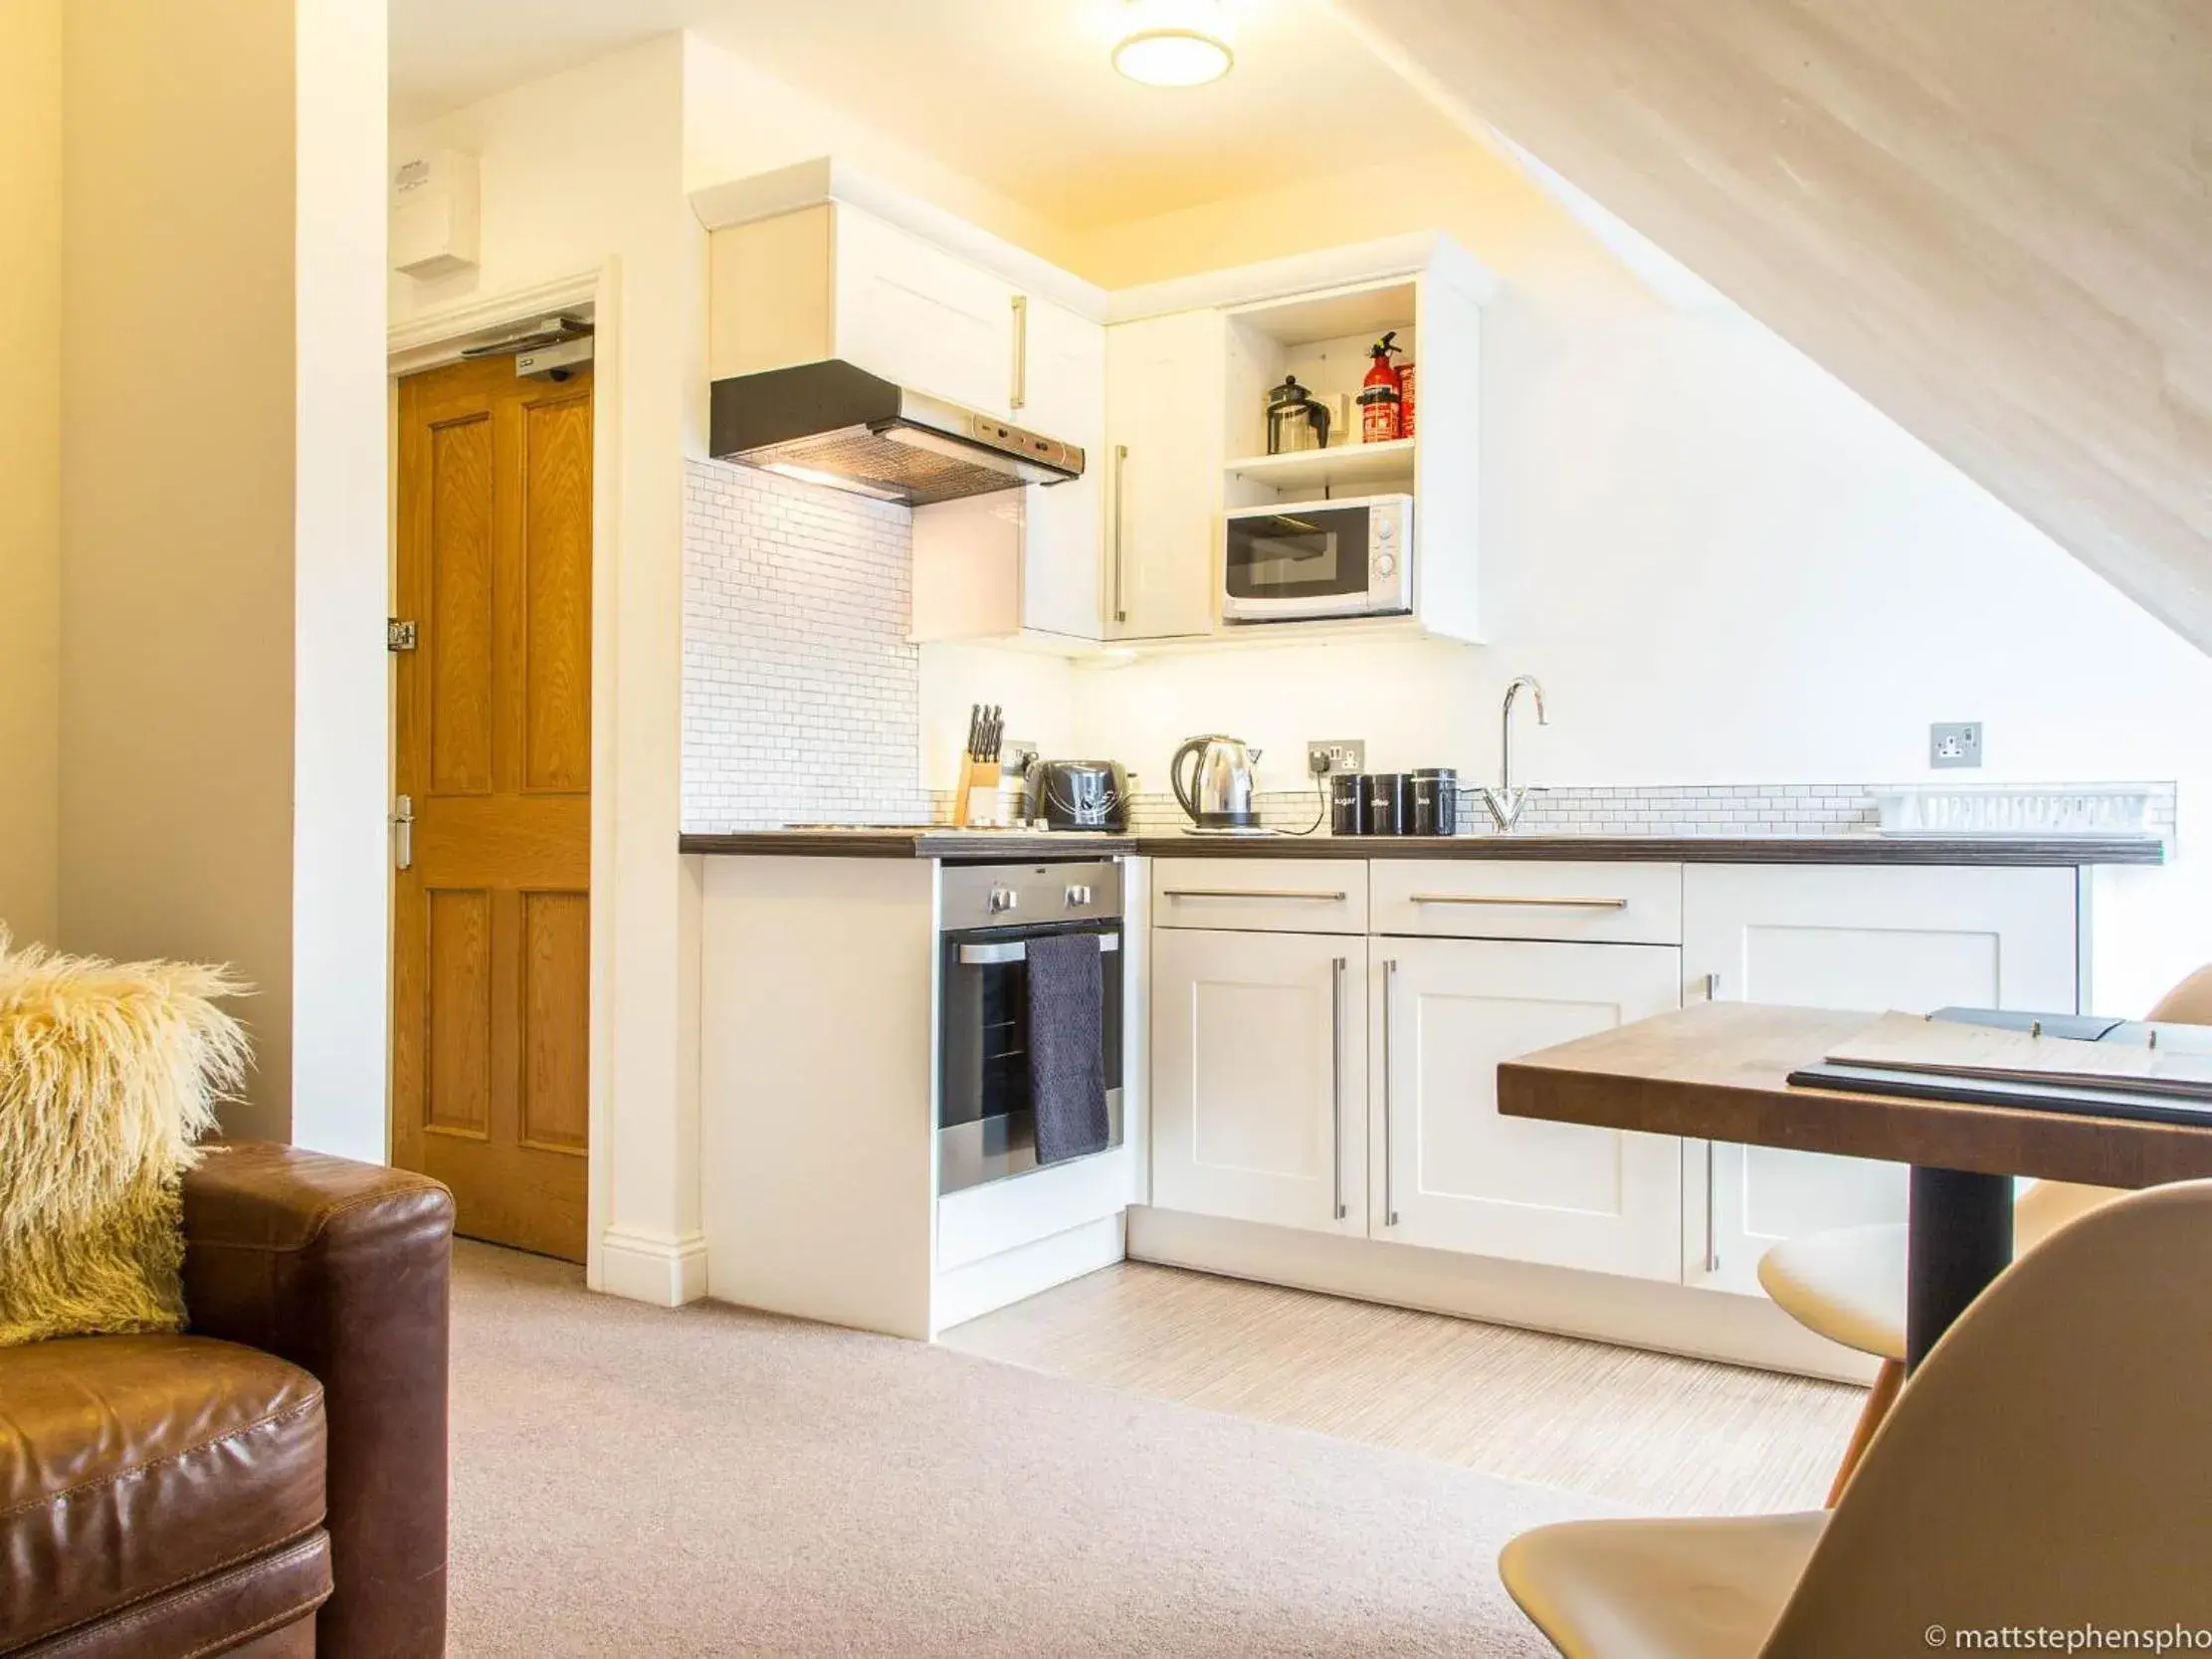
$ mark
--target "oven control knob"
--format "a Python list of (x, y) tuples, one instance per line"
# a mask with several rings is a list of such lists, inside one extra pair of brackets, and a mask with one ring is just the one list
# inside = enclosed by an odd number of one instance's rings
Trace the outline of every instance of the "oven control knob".
[(988, 910), (990, 914), (997, 915), (1013, 911), (1017, 908), (1018, 896), (1016, 890), (1001, 888), (993, 888), (988, 896)]
[(1380, 542), (1387, 543), (1394, 540), (1397, 534), (1396, 525), (1391, 520), (1384, 518), (1377, 523), (1375, 529), (1376, 539)]
[(1090, 886), (1080, 885), (1071, 885), (1066, 889), (1065, 902), (1067, 908), (1073, 909), (1091, 906), (1094, 902), (1094, 891)]
[(1387, 578), (1394, 574), (1396, 567), (1395, 557), (1388, 553), (1380, 553), (1374, 561), (1376, 575)]

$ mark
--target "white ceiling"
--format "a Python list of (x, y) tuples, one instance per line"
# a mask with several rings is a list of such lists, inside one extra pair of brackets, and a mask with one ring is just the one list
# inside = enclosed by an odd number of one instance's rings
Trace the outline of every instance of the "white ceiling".
[(738, 57), (957, 168), (1051, 221), (1073, 227), (1098, 225), (1264, 189), (1306, 176), (1467, 142), (1467, 134), (1422, 99), (1337, 20), (1324, 0), (1233, 0), (1237, 66), (1222, 82), (1185, 91), (1141, 88), (1115, 75), (1107, 60), (1122, 0), (392, 0), (391, 94), (394, 124), (407, 124), (674, 28), (691, 27)]

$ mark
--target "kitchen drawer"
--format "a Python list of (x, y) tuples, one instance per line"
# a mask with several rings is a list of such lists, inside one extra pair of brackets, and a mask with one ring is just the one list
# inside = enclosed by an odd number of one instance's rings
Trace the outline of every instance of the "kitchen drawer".
[(1672, 863), (1440, 860), (1373, 860), (1371, 879), (1374, 932), (1401, 935), (1674, 944), (1682, 942), (1682, 865)]
[(1311, 933), (1363, 933), (1367, 932), (1368, 863), (1360, 859), (1315, 859), (1158, 858), (1153, 867), (1153, 922), (1156, 927)]

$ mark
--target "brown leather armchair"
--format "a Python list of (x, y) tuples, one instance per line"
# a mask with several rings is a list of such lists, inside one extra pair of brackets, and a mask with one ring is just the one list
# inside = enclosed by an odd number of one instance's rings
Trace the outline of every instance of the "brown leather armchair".
[(420, 1176), (278, 1145), (237, 1141), (212, 1152), (184, 1182), (186, 1335), (76, 1338), (0, 1349), (0, 1653), (16, 1659), (232, 1655), (236, 1659), (417, 1659), (443, 1652), (446, 1609), (448, 1306), (453, 1199), (440, 1184)]

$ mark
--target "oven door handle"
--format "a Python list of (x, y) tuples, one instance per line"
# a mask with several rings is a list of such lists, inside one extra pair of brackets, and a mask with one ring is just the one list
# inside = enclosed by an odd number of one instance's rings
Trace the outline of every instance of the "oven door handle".
[[(1027, 956), (1027, 942), (1022, 940), (960, 945), (958, 951), (958, 961), (964, 965), (989, 965), (1025, 961)], [(1118, 933), (1099, 933), (1100, 950), (1105, 954), (1117, 951), (1122, 947)]]

